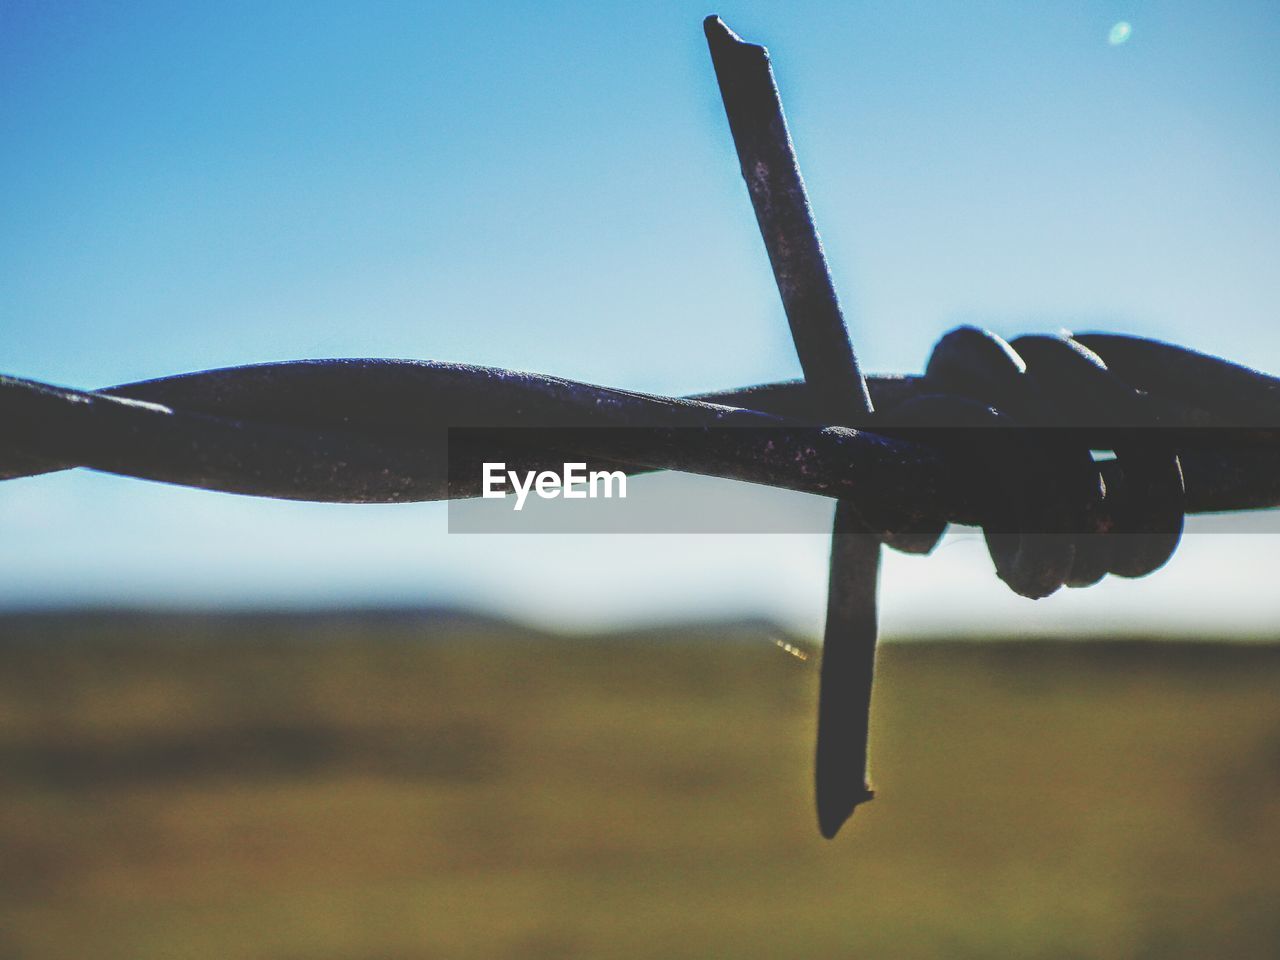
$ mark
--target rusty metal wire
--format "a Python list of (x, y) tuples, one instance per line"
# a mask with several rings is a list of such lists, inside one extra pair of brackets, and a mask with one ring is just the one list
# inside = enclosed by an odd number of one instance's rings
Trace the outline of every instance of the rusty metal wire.
[[(532, 373), (430, 361), (360, 360), (299, 361), (214, 370), (84, 391), (0, 375), (0, 480), (83, 467), (140, 478), (255, 496), (328, 502), (389, 503), (477, 496), (480, 490), (479, 460), (502, 448), (508, 460), (534, 464), (568, 454), (637, 472), (666, 469), (744, 480), (837, 499), (822, 672), (816, 778), (820, 830), (830, 838), (871, 790), (865, 779), (867, 726), (877, 628), (876, 593), (881, 545), (928, 553), (949, 522), (982, 526), (998, 577), (1030, 598), (1096, 582), (1107, 574), (1140, 577), (1162, 566), (1177, 548), (1185, 514), (1280, 507), (1280, 380), (1228, 361), (1157, 341), (1110, 334), (1026, 336), (1007, 343), (988, 331), (965, 327), (943, 336), (920, 376), (864, 376), (848, 337), (787, 129), (767, 54), (710, 17), (704, 25), (734, 140), (805, 378), (683, 398), (635, 393)], [(473, 427), (474, 450), (458, 439)]]

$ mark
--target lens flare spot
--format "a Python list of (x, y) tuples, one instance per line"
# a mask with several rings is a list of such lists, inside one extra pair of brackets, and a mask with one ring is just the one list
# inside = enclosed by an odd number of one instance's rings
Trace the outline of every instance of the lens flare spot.
[(1131, 23), (1121, 21), (1113, 25), (1109, 31), (1108, 40), (1109, 45), (1114, 46), (1118, 46), (1123, 44), (1130, 38), (1132, 31)]
[(774, 644), (784, 652), (802, 661), (808, 660), (809, 656), (807, 652), (796, 646), (781, 639), (774, 639)]

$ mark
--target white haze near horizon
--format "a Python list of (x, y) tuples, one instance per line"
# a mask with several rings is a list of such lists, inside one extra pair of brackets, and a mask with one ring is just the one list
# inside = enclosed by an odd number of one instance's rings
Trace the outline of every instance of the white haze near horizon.
[[(0, 505), (0, 523), (14, 548), (0, 553), (0, 609), (90, 606), (243, 609), (303, 609), (377, 605), (466, 607), (553, 629), (588, 630), (695, 620), (761, 618), (811, 638), (821, 633), (830, 536), (813, 533), (737, 534), (449, 534), (444, 504), (375, 506), (285, 505), (79, 472), (15, 481)], [(1192, 517), (1179, 551), (1165, 568), (1137, 581), (1109, 578), (1088, 590), (1065, 590), (1037, 602), (1015, 596), (995, 577), (979, 531), (955, 527), (928, 558), (886, 551), (881, 584), (882, 631), (886, 637), (1133, 635), (1275, 639), (1280, 599), (1274, 583), (1280, 535), (1266, 530), (1255, 513), (1227, 519)], [(93, 498), (78, 498), (73, 490), (85, 484), (102, 486)], [(225, 513), (209, 508), (209, 500), (235, 505)]]

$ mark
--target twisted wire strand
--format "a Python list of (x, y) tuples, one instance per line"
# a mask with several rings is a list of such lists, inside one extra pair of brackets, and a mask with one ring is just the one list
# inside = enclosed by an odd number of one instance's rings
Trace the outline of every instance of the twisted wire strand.
[[(1216, 357), (1140, 338), (1095, 334), (1072, 338), (1023, 337), (1007, 344), (987, 332), (963, 327), (940, 340), (922, 376), (867, 378), (875, 409), (853, 427), (822, 424), (812, 392), (801, 382), (782, 382), (685, 397), (664, 397), (508, 370), (434, 362), (366, 360), (301, 361), (212, 370), (84, 392), (0, 375), (0, 477), (8, 479), (77, 467), (240, 494), (330, 502), (406, 502), (478, 495), (481, 485), (451, 483), (447, 465), (450, 429), (508, 427), (517, 447), (524, 429), (534, 441), (564, 431), (556, 450), (522, 450), (526, 458), (574, 455), (618, 464), (629, 473), (671, 468), (849, 499), (891, 546), (926, 553), (948, 521), (985, 526), (998, 571), (1016, 591), (1036, 595), (1052, 587), (1093, 582), (1105, 572), (1137, 577), (1163, 564), (1176, 545), (1182, 514), (1280, 507), (1280, 380)], [(1103, 538), (1124, 546), (1120, 553), (1095, 554)], [(1094, 462), (1090, 449), (1115, 450), (1116, 458)], [(1016, 506), (992, 517), (992, 502)]]

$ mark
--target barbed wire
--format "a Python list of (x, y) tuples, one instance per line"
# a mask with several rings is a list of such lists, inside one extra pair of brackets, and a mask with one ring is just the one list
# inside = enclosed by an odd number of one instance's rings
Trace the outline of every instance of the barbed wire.
[(1280, 507), (1280, 380), (1226, 360), (1154, 340), (1110, 334), (1027, 336), (1008, 341), (968, 326), (943, 336), (919, 376), (864, 376), (847, 333), (792, 147), (767, 53), (710, 17), (704, 25), (735, 144), (805, 378), (684, 397), (664, 397), (511, 370), (430, 361), (316, 360), (226, 368), (84, 391), (0, 375), (0, 480), (80, 467), (237, 494), (323, 502), (394, 503), (478, 496), (481, 460), (502, 459), (531, 465), (569, 454), (634, 473), (663, 468), (740, 480), (837, 498), (820, 687), (816, 782), (820, 830), (830, 838), (871, 790), (865, 778), (868, 721), (877, 629), (876, 596), (881, 543), (917, 554), (930, 552), (950, 522), (982, 526), (997, 575), (1019, 594), (1035, 597), (1096, 582), (1108, 573), (1135, 578), (1161, 567), (1177, 548), (1185, 514)]

